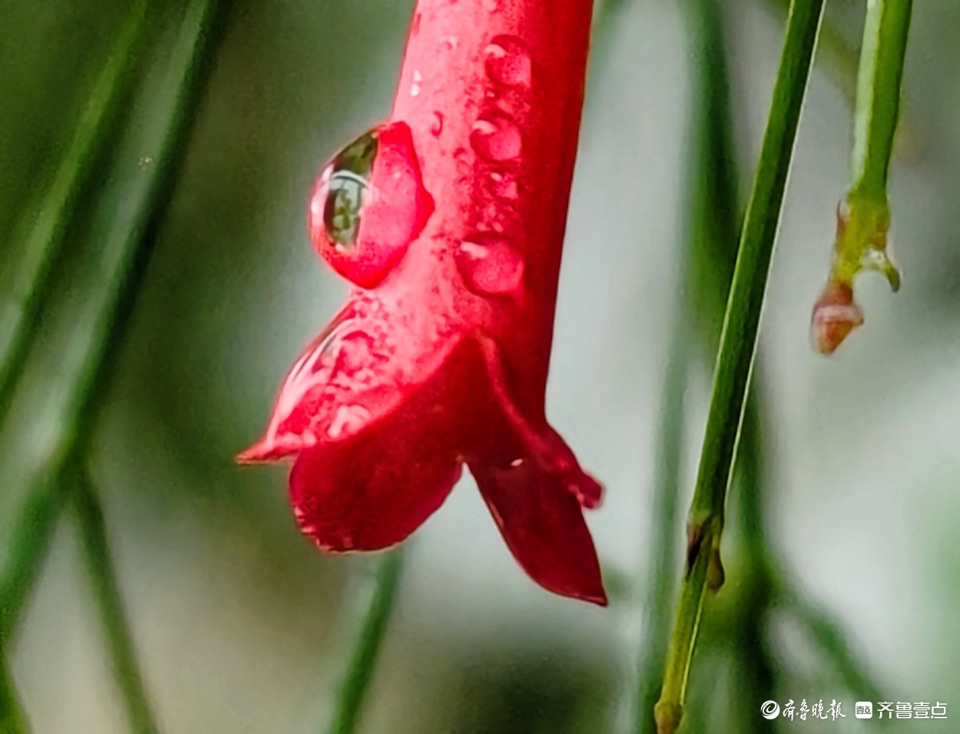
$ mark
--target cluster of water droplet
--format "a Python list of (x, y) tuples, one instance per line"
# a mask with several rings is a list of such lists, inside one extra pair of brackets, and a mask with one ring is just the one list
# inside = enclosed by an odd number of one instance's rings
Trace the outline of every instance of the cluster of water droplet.
[(348, 315), (342, 314), (310, 345), (290, 371), (281, 390), (275, 414), (283, 431), (297, 433), (303, 446), (315, 445), (324, 431), (330, 439), (342, 438), (361, 429), (371, 418), (371, 406), (358, 404), (364, 395), (391, 378), (386, 334), (382, 324), (367, 313), (352, 312)]
[(482, 53), (486, 89), (483, 106), (471, 129), (470, 144), (477, 157), (476, 221), (472, 223), (473, 233), (464, 239), (455, 255), (458, 268), (466, 286), (477, 295), (514, 294), (522, 284), (524, 264), (520, 254), (511, 241), (519, 229), (517, 205), (521, 189), (520, 164), (524, 144), (522, 122), (529, 114), (533, 70), (530, 52), (521, 39), (510, 35), (498, 35), (491, 40)]

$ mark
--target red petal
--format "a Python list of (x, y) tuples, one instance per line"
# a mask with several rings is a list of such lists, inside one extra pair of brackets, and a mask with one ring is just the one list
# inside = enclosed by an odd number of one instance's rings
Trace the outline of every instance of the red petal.
[(438, 373), (455, 346), (454, 338), (443, 341), (433, 338), (428, 349), (396, 323), (377, 316), (384, 306), (373, 296), (355, 293), (349, 302), (318, 337), (305, 349), (284, 380), (275, 403), (267, 431), (257, 443), (236, 457), (242, 463), (273, 461), (313, 448), (346, 440), (388, 415), (414, 391)]
[(313, 538), (319, 547), (327, 551), (378, 550), (401, 542), (439, 508), (461, 474), (461, 463), (454, 454), (436, 455), (431, 448), (424, 448), (424, 438), (400, 435), (371, 437), (341, 445), (307, 450), (299, 455), (291, 472), (290, 497), (301, 530)]
[(602, 606), (607, 604), (597, 555), (577, 498), (558, 484), (555, 478), (548, 475), (534, 462), (526, 461), (515, 467), (500, 469), (485, 465), (470, 465), (484, 499), (514, 557), (531, 578), (546, 589), (555, 593), (592, 602)]
[(376, 550), (399, 543), (427, 519), (443, 502), (461, 474), (462, 462), (457, 447), (463, 415), (448, 399), (451, 389), (462, 387), (457, 380), (456, 360), (450, 360), (424, 385), (406, 396), (401, 406), (381, 420), (366, 426), (361, 432), (343, 440), (301, 450), (291, 473), (290, 495), (295, 514), (303, 531), (311, 536), (322, 549), (331, 551)]
[(510, 398), (508, 381), (496, 346), (491, 341), (480, 341), (480, 346), (490, 391), (487, 400), (479, 405), (477, 424), (471, 445), (465, 448), (464, 454), (486, 503), (513, 555), (532, 579), (550, 591), (603, 605), (607, 603), (595, 548), (582, 514), (582, 507), (595, 507), (601, 502), (602, 486), (580, 468), (573, 453), (560, 436), (543, 419), (529, 420)]

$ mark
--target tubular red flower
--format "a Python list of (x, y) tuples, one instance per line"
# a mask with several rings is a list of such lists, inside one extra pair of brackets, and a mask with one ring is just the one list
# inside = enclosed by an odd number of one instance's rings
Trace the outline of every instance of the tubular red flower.
[(581, 510), (599, 505), (602, 487), (581, 469), (570, 449), (546, 421), (544, 403), (562, 244), (579, 127), (591, 10), (590, 0), (418, 0), (391, 120), (348, 144), (321, 173), (310, 198), (310, 235), (320, 255), (355, 286), (344, 309), (296, 362), (281, 389), (266, 435), (238, 459), (244, 462), (296, 457), (290, 480), (291, 501), (300, 526), (326, 551), (373, 550), (399, 543), (443, 503), (466, 462), (512, 554), (533, 579), (552, 592), (606, 604), (597, 556)]

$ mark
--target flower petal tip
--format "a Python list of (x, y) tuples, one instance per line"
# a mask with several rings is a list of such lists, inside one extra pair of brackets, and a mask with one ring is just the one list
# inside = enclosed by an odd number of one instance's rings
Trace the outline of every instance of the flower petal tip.
[(596, 551), (582, 513), (582, 507), (578, 497), (534, 460), (504, 469), (473, 461), (470, 466), (481, 493), (509, 549), (528, 576), (548, 591), (605, 606), (607, 601)]
[(296, 454), (302, 449), (310, 447), (299, 438), (292, 440), (286, 438), (267, 435), (245, 450), (235, 455), (235, 461), (240, 464), (258, 464), (278, 461)]
[(602, 505), (603, 497), (603, 487), (601, 483), (593, 477), (585, 472), (580, 471), (576, 481), (572, 483), (568, 486), (569, 490), (575, 495), (583, 508), (592, 510), (597, 509)]
[(601, 585), (599, 593), (589, 594), (578, 597), (580, 599), (594, 604), (601, 607), (607, 607), (609, 603), (607, 596)]

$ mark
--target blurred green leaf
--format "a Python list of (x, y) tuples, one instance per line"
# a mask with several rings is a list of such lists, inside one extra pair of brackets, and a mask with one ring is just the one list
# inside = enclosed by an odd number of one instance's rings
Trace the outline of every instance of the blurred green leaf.
[[(653, 534), (647, 553), (649, 561), (644, 632), (639, 669), (639, 690), (631, 730), (641, 734), (657, 732), (653, 711), (660, 693), (669, 640), (675, 574), (678, 563), (675, 540), (679, 514), (680, 470), (684, 441), (684, 396), (688, 387), (688, 371), (691, 355), (690, 322), (721, 317), (736, 250), (737, 184), (732, 147), (732, 127), (721, 12), (716, 0), (684, 0), (694, 91), (691, 136), (693, 140), (686, 179), (688, 215), (685, 220), (687, 243), (680, 260), (659, 429), (653, 507)], [(718, 327), (710, 340), (712, 347), (719, 333)]]
[(126, 707), (131, 731), (137, 734), (155, 734), (159, 731), (152, 714), (136, 658), (133, 641), (110, 551), (105, 520), (101, 504), (89, 477), (83, 469), (75, 467), (76, 474), (72, 494), (74, 514), (94, 595), (96, 599), (111, 655), (115, 676)]
[(37, 333), (37, 318), (53, 266), (60, 252), (68, 226), (73, 218), (82, 191), (92, 178), (128, 91), (149, 29), (146, 0), (137, 0), (130, 12), (113, 45), (108, 59), (91, 92), (78, 121), (68, 148), (44, 195), (36, 205), (25, 208), (11, 237), (12, 258), (6, 262), (0, 297), (0, 422), (9, 408), (11, 392), (22, 368), (32, 339)]
[(341, 653), (343, 669), (335, 694), (329, 721), (322, 729), (329, 734), (351, 734), (357, 729), (363, 704), (373, 675), (381, 646), (386, 634), (402, 569), (403, 559), (402, 550), (393, 550), (375, 561), (370, 570), (357, 579), (356, 588), (347, 593), (348, 605), (342, 617), (344, 648)]
[(0, 734), (27, 734), (28, 730), (17, 700), (11, 677), (9, 673), (4, 646), (0, 642)]
[[(78, 262), (63, 262), (64, 292), (38, 351), (34, 386), (22, 396), (20, 419), (6, 429), (11, 445), (19, 441), (20, 449), (9, 452), (19, 462), (20, 480), (11, 484), (22, 489), (4, 500), (20, 507), (5, 516), (16, 520), (13, 531), (0, 536), (7, 539), (0, 553), (3, 564), (0, 579), (0, 640), (9, 636), (38, 571), (57, 517), (65, 470), (83, 459), (122, 338), (130, 316), (154, 241), (153, 232), (165, 208), (186, 155), (190, 135), (229, 3), (225, 0), (194, 0), (164, 31), (122, 130), (115, 130), (114, 148), (99, 188), (84, 200), (69, 234), (77, 244)], [(4, 467), (9, 476), (17, 476), (16, 468)]]

